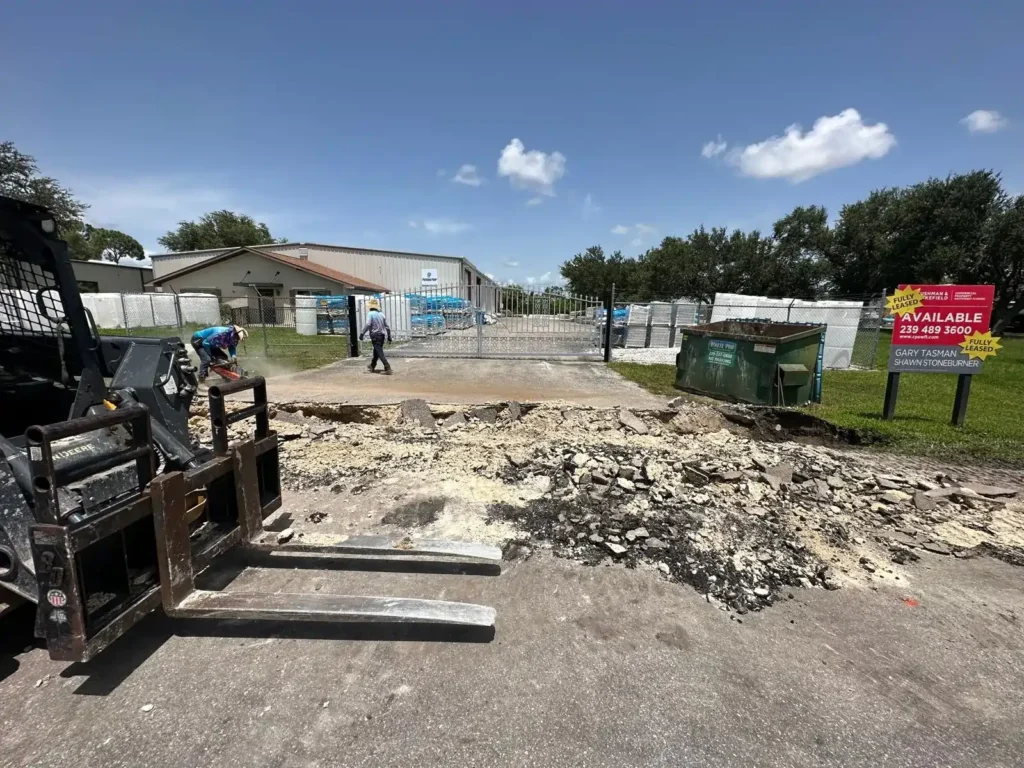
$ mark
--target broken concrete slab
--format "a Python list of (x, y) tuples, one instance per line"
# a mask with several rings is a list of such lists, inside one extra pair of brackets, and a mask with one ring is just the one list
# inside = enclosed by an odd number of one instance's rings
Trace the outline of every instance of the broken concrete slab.
[(498, 414), (496, 408), (487, 407), (473, 408), (467, 412), (468, 416), (476, 419), (484, 423), (492, 424), (496, 423)]
[(461, 412), (455, 412), (444, 420), (443, 424), (446, 429), (455, 429), (464, 426), (468, 423), (465, 415)]
[(621, 425), (629, 431), (639, 435), (645, 435), (649, 433), (649, 429), (642, 419), (627, 409), (621, 408), (618, 417)]
[(912, 500), (910, 494), (897, 490), (890, 490), (880, 495), (880, 500), (889, 504), (896, 504)]
[(921, 544), (920, 547), (925, 550), (940, 555), (950, 555), (953, 553), (953, 549), (947, 545), (943, 543), (935, 541), (928, 541)]
[(436, 421), (426, 401), (422, 399), (411, 399), (403, 401), (400, 405), (400, 413), (403, 421), (419, 424), (421, 427), (432, 429), (436, 428)]
[(989, 485), (972, 482), (963, 486), (963, 489), (969, 490), (983, 497), (1013, 497), (1019, 492), (1015, 489)]
[(698, 487), (706, 486), (710, 481), (710, 475), (695, 467), (687, 465), (683, 465), (683, 472), (688, 482)]
[(934, 509), (939, 505), (936, 499), (931, 497), (925, 492), (919, 490), (914, 493), (913, 500), (916, 508), (921, 511), (929, 511)]
[(792, 482), (794, 469), (793, 465), (788, 463), (781, 463), (763, 470), (765, 474), (776, 478), (779, 483), (787, 484)]
[(516, 401), (509, 401), (506, 406), (504, 413), (506, 418), (512, 421), (517, 421), (521, 419), (523, 414), (523, 410), (521, 404)]

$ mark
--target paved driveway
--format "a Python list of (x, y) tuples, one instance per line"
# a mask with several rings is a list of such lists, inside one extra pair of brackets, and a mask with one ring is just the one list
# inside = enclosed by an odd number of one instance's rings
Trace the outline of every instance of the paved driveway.
[(385, 593), (487, 602), (498, 609), (497, 634), (490, 644), (360, 639), (315, 625), (257, 627), (233, 622), (206, 624), (153, 617), (91, 663), (68, 666), (50, 662), (41, 649), (0, 661), (0, 762), (14, 766), (572, 766), (971, 766), (1020, 765), (1024, 747), (1024, 635), (1020, 632), (1024, 608), (1020, 569), (985, 558), (963, 561), (924, 554), (912, 589), (796, 590), (795, 598), (737, 624), (686, 587), (664, 582), (657, 573), (614, 567), (584, 567), (543, 553), (509, 566), (501, 577), (377, 574), (285, 568), (244, 572), (232, 589)]
[(317, 402), (363, 404), (388, 404), (411, 398), (422, 398), (435, 403), (481, 403), (514, 400), (529, 402), (562, 401), (598, 407), (627, 406), (640, 409), (659, 408), (668, 400), (654, 396), (610, 370), (603, 363), (518, 360), (422, 358), (397, 358), (393, 361), (395, 375), (388, 377), (366, 373), (364, 359), (343, 361), (320, 369), (269, 378), (269, 397), (276, 402)]

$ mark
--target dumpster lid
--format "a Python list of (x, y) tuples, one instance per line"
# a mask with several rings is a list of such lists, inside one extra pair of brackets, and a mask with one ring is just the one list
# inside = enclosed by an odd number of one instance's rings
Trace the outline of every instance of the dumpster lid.
[(781, 343), (823, 333), (825, 333), (825, 325), (796, 323), (780, 323), (757, 319), (730, 319), (686, 328), (685, 333), (690, 334), (757, 342)]
[(780, 363), (777, 367), (785, 373), (805, 373), (810, 371), (804, 364)]

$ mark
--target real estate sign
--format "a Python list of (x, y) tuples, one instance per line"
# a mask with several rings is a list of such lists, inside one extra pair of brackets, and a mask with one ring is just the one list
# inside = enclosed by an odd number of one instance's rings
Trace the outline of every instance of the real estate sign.
[(979, 373), (984, 360), (1000, 348), (999, 340), (990, 335), (990, 319), (994, 295), (994, 285), (901, 285), (887, 300), (887, 311), (894, 316), (894, 321), (888, 368), (889, 373), (923, 372), (969, 374)]

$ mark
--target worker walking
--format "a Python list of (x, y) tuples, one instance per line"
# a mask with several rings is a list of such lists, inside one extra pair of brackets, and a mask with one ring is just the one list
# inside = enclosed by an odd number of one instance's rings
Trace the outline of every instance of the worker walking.
[(214, 360), (221, 361), (237, 362), (237, 345), (248, 337), (248, 332), (242, 327), (237, 325), (209, 327), (195, 332), (191, 338), (191, 345), (199, 357), (200, 361), (199, 380), (204, 381), (208, 374), (210, 365)]
[(368, 367), (369, 372), (374, 372), (378, 359), (384, 366), (383, 374), (392, 376), (392, 370), (384, 352), (385, 338), (388, 343), (392, 342), (391, 330), (384, 315), (381, 311), (378, 299), (370, 299), (367, 303), (367, 320), (358, 337), (362, 341), (368, 332), (371, 340), (373, 351), (372, 359)]

